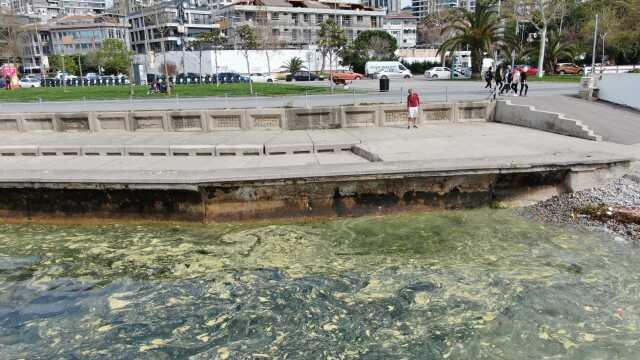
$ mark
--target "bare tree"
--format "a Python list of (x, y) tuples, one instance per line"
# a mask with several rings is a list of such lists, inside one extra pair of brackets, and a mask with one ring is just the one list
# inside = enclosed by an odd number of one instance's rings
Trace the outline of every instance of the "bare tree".
[(163, 13), (155, 15), (155, 25), (158, 32), (161, 38), (160, 44), (161, 46), (161, 52), (163, 56), (163, 67), (167, 89), (167, 95), (170, 96), (171, 94), (171, 84), (166, 57), (166, 51), (165, 40), (171, 31), (171, 27), (168, 25), (171, 19), (171, 17), (168, 13), (164, 12)]
[(528, 0), (528, 4), (533, 10), (532, 22), (540, 34), (540, 44), (538, 58), (538, 77), (542, 78), (544, 74), (544, 63), (547, 40), (547, 34), (549, 26), (560, 14), (563, 6), (564, 6), (564, 1), (552, 0)]
[[(236, 31), (239, 43), (240, 46), (246, 61), (248, 75), (252, 72), (250, 71), (249, 52), (251, 50), (255, 50), (258, 45), (257, 36), (254, 28), (248, 25), (241, 25)], [(250, 93), (253, 94), (253, 88), (251, 79), (249, 78), (250, 89)]]
[(14, 12), (2, 9), (4, 10), (0, 10), (0, 58), (5, 58), (10, 62), (15, 64), (21, 56), (21, 47), (23, 43), (23, 37), (24, 27)]

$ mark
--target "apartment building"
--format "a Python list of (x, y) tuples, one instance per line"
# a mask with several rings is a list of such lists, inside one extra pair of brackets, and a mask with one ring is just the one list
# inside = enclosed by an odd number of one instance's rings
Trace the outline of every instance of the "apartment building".
[(94, 15), (104, 13), (108, 7), (107, 0), (7, 0), (10, 8), (18, 14), (25, 15), (35, 15), (43, 21), (48, 21), (57, 17), (73, 15)]
[(402, 10), (401, 0), (366, 0), (366, 5), (371, 6), (369, 7), (376, 8), (385, 9), (388, 14), (399, 14)]
[(417, 38), (418, 17), (409, 15), (388, 15), (384, 17), (383, 28), (384, 30), (395, 38), (396, 38), (398, 48), (411, 48), (416, 46)]
[(461, 8), (471, 10), (475, 9), (475, 0), (412, 0), (412, 14), (420, 18), (436, 13), (443, 10), (455, 8)]
[(25, 66), (41, 66), (43, 56), (56, 55), (68, 55), (85, 54), (101, 47), (104, 41), (111, 38), (120, 39), (128, 46), (129, 42), (128, 26), (124, 20), (108, 16), (73, 15), (60, 18), (46, 24), (29, 24), (23, 38), (24, 47), (22, 52)]
[(368, 30), (381, 30), (386, 13), (385, 9), (376, 9), (357, 2), (301, 0), (241, 0), (230, 5), (225, 6), (213, 13), (215, 17), (224, 21), (224, 27), (230, 47), (238, 48), (237, 39), (235, 35), (235, 29), (239, 26), (246, 24), (259, 28), (263, 31), (262, 36), (268, 36), (271, 43), (280, 47), (293, 48), (308, 48), (318, 44), (320, 26), (326, 19), (332, 19), (345, 30), (345, 34), (348, 40), (353, 40), (360, 32)]
[(138, 53), (161, 52), (161, 42), (164, 42), (165, 50), (170, 51), (182, 50), (184, 45), (194, 40), (199, 33), (208, 32), (219, 25), (214, 24), (211, 10), (206, 6), (200, 6), (196, 3), (184, 4), (180, 10), (175, 1), (167, 1), (148, 7), (142, 7), (129, 14), (131, 48)]

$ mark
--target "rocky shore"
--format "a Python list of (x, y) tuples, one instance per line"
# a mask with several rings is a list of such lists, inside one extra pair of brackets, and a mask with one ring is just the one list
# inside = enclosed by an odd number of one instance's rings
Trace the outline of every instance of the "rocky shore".
[(544, 223), (569, 224), (595, 228), (610, 232), (623, 239), (640, 242), (640, 166), (636, 165), (630, 173), (606, 186), (574, 193), (567, 193), (519, 210), (521, 214)]

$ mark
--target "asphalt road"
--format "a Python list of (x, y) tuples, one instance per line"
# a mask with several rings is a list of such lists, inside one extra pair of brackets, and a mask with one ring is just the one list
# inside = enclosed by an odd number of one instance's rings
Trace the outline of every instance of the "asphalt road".
[[(166, 98), (133, 100), (83, 101), (16, 103), (0, 102), (0, 113), (39, 112), (111, 111), (150, 110), (205, 109), (279, 107), (294, 107), (342, 105), (374, 103), (391, 103), (404, 101), (408, 89), (412, 88), (418, 91), (422, 101), (440, 102), (468, 100), (483, 100), (489, 98), (490, 91), (483, 89), (485, 83), (474, 81), (461, 81), (429, 80), (420, 77), (411, 79), (391, 79), (389, 93), (378, 93), (378, 80), (362, 80), (354, 82), (353, 92), (349, 94), (267, 97), (232, 97), (180, 98), (176, 97)], [(577, 93), (579, 84), (570, 83), (539, 82), (530, 84), (529, 97), (546, 96), (557, 96)], [(310, 82), (311, 85), (326, 86), (328, 83)]]

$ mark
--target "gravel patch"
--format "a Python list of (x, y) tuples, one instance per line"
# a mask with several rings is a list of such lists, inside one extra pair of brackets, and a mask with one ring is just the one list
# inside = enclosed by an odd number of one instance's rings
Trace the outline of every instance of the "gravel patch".
[(592, 206), (603, 206), (630, 209), (640, 209), (640, 169), (637, 165), (631, 173), (606, 185), (606, 186), (573, 193), (567, 193), (519, 210), (522, 215), (546, 223), (579, 225), (602, 230), (613, 233), (626, 239), (640, 242), (640, 223), (623, 223), (613, 219), (608, 219), (601, 221), (583, 213), (582, 209)]

